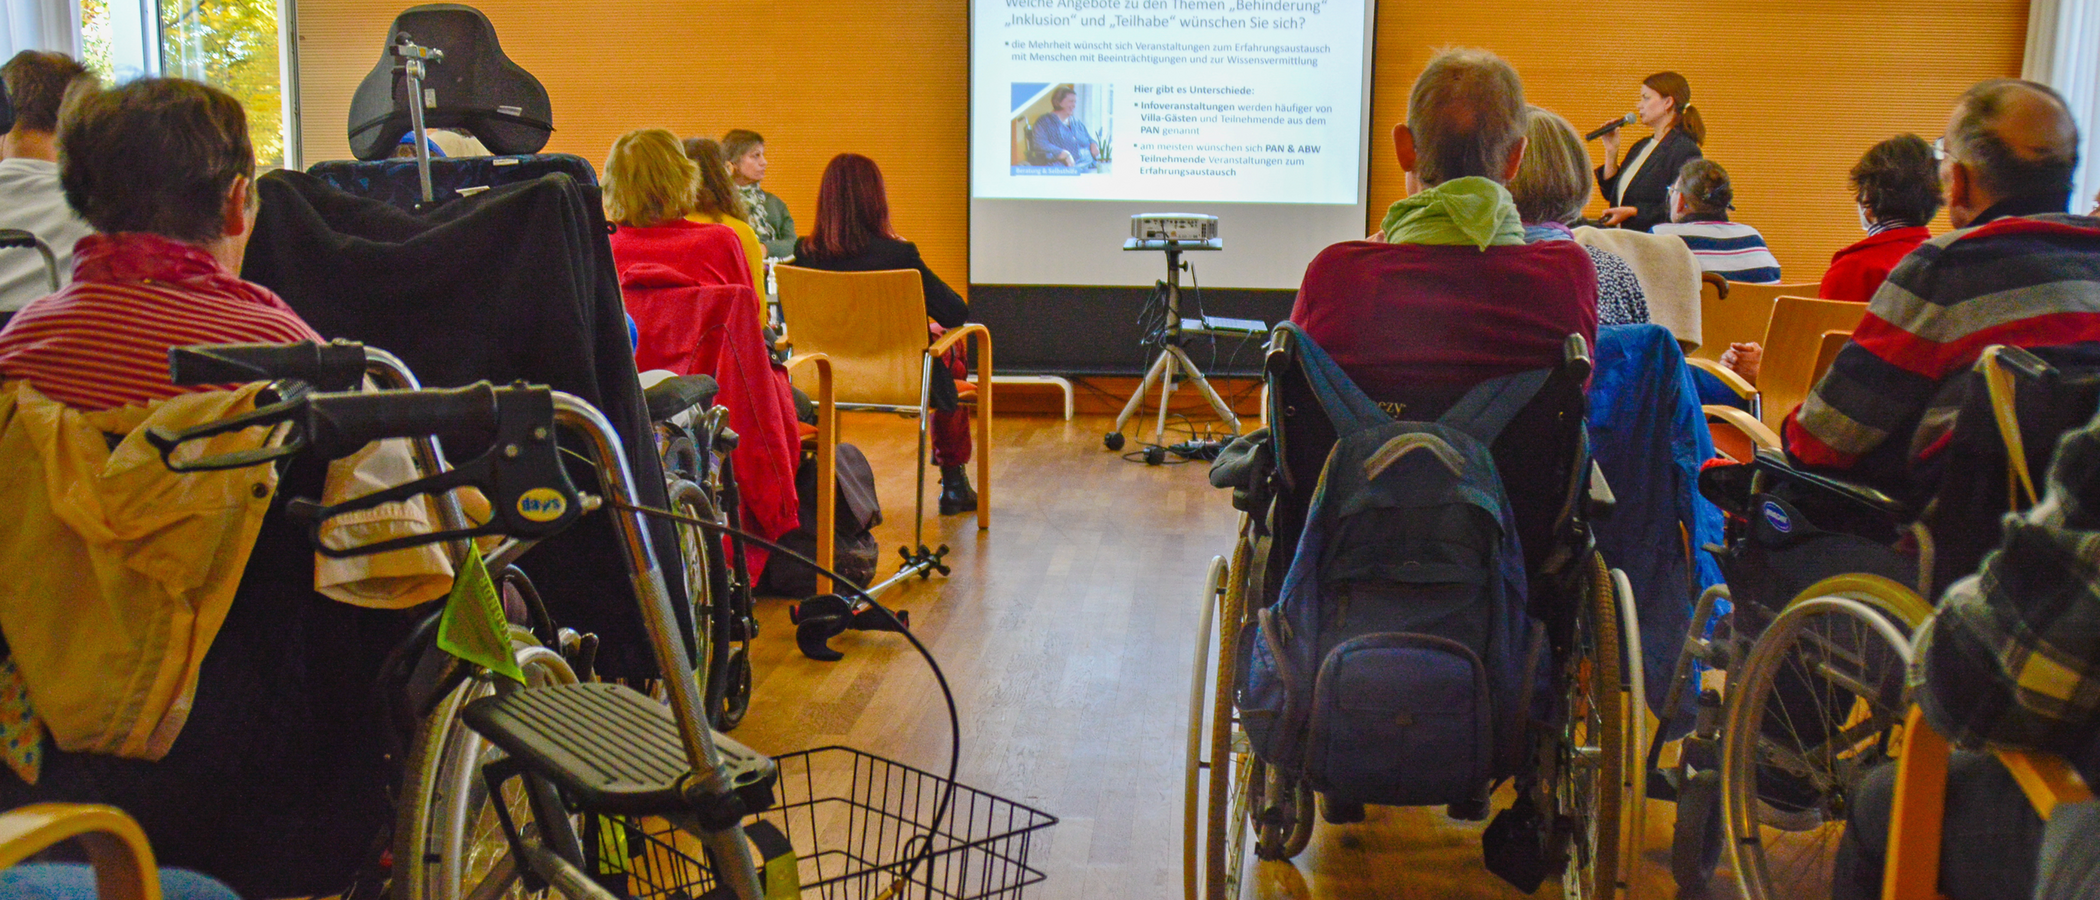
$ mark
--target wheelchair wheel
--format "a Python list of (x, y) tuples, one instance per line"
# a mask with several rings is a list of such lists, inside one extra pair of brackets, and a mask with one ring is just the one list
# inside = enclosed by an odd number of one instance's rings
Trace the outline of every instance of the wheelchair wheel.
[[(716, 543), (701, 527), (679, 522), (673, 524), (683, 564), (686, 595), (691, 605), (695, 650), (693, 662), (697, 673), (706, 673), (713, 652), (714, 620), (717, 614), (711, 599), (714, 595), (710, 582)], [(673, 481), (668, 488), (671, 510), (683, 516), (716, 522), (713, 506), (705, 492), (698, 484), (681, 478)]]
[(1575, 618), (1572, 645), (1563, 663), (1560, 681), (1566, 692), (1567, 712), (1559, 742), (1554, 800), (1558, 815), (1575, 826), (1563, 880), (1563, 897), (1575, 900), (1613, 897), (1621, 878), (1627, 801), (1639, 802), (1637, 791), (1630, 797), (1626, 785), (1629, 752), (1626, 719), (1632, 700), (1626, 673), (1618, 581), (1599, 556), (1593, 555), (1591, 586)]
[[(517, 866), (481, 772), (482, 765), (502, 758), (502, 754), (459, 719), (460, 710), (471, 700), (516, 688), (515, 683), (481, 672), (455, 689), (420, 726), (409, 754), (394, 843), (394, 900), (456, 900), (471, 891), (478, 897), (522, 896)], [(531, 687), (576, 682), (576, 675), (558, 653), (536, 644), (528, 633), (513, 633), (514, 654)], [(538, 812), (561, 809), (553, 786), (526, 775), (507, 784), (502, 800), (521, 827), (545, 820)], [(544, 829), (541, 837), (557, 841), (556, 829)], [(573, 822), (569, 822), (568, 841), (573, 844)]]
[(1910, 656), (1909, 632), (1923, 616), (1924, 604), (1896, 583), (1870, 576), (1846, 576), (1814, 585), (1773, 619), (1752, 646), (1738, 672), (1732, 672), (1722, 732), (1721, 792), (1728, 851), (1745, 897), (1755, 900), (1820, 896), (1827, 891), (1853, 790), (1869, 767), (1893, 759), (1904, 709), (1904, 679)]
[[(1235, 566), (1215, 557), (1203, 587), (1203, 608), (1193, 667), (1184, 807), (1184, 891), (1188, 900), (1238, 900), (1245, 868), (1246, 840), (1254, 819), (1255, 781), (1268, 779), (1267, 768), (1254, 757), (1246, 735), (1239, 727), (1233, 704), (1238, 634), (1245, 617), (1247, 542), (1243, 517), (1242, 537), (1235, 549)], [(1277, 850), (1303, 848), (1292, 829), (1271, 828)], [(1298, 803), (1294, 815), (1307, 819), (1303, 827), (1309, 838), (1311, 802)]]

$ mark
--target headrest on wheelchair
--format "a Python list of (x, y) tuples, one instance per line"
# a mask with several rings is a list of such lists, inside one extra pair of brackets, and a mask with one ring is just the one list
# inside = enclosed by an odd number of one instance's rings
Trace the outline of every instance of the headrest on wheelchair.
[(392, 22), (380, 60), (355, 91), (349, 113), (349, 137), (353, 155), (361, 161), (388, 158), (410, 128), (405, 77), (396, 71), (397, 61), (391, 51), (402, 35), (419, 46), (443, 51), (444, 58), (427, 66), (423, 84), (427, 96), (435, 95), (436, 105), (424, 108), (426, 128), (464, 128), (496, 155), (529, 155), (543, 149), (553, 128), (548, 93), (539, 81), (504, 55), (489, 19), (477, 9), (460, 4), (429, 4), (406, 9)]

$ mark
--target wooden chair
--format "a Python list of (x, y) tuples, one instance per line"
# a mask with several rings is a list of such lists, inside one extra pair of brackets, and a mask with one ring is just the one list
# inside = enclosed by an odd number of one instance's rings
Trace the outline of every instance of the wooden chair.
[[(1891, 815), (1883, 893), (1884, 900), (1942, 900), (1938, 888), (1946, 780), (1951, 751), (1948, 741), (1924, 721), (1921, 709), (1913, 705), (1907, 716)], [(2060, 805), (2092, 800), (2091, 790), (2065, 760), (2055, 755), (2000, 749), (1994, 753), (2013, 776), (2040, 817), (2046, 822)]]
[[(974, 398), (976, 413), (974, 438), (979, 502), (976, 514), (979, 529), (989, 528), (992, 395), (992, 340), (986, 327), (972, 322), (950, 330), (929, 345), (922, 280), (915, 270), (833, 272), (781, 264), (774, 269), (784, 317), (794, 331), (798, 350), (825, 354), (832, 369), (837, 409), (876, 410), (916, 416), (919, 420), (916, 532), (924, 524), (924, 489), (931, 387), (936, 357), (966, 338), (974, 343), (978, 384), (958, 380), (957, 389), (966, 403)], [(811, 390), (807, 372), (797, 378), (805, 391)]]
[(1733, 342), (1762, 341), (1767, 329), (1777, 297), (1783, 296), (1814, 296), (1820, 285), (1813, 283), (1762, 285), (1721, 281), (1717, 287), (1712, 279), (1703, 283), (1700, 300), (1702, 342), (1688, 356), (1717, 362)]
[(89, 804), (39, 803), (0, 813), (0, 868), (11, 867), (63, 840), (76, 839), (85, 850), (96, 876), (97, 896), (103, 900), (160, 900), (162, 893), (154, 855), (141, 828), (131, 817), (114, 807)]
[[(1857, 326), (1866, 311), (1866, 304), (1787, 295), (1776, 298), (1763, 343), (1763, 359), (1756, 385), (1763, 396), (1762, 420), (1774, 429), (1804, 399), (1818, 374), (1817, 361), (1827, 337), (1833, 334), (1849, 335)], [(1734, 286), (1733, 293), (1748, 286)]]

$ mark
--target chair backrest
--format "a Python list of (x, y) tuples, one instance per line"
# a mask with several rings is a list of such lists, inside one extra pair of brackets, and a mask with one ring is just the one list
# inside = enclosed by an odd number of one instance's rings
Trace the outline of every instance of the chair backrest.
[(1595, 246), (1621, 256), (1634, 272), (1645, 297), (1651, 323), (1666, 327), (1687, 350), (1703, 346), (1703, 312), (1700, 301), (1703, 285), (1701, 268), (1687, 245), (1677, 237), (1623, 229), (1599, 229), (1585, 226), (1574, 230), (1576, 240), (1586, 246)]
[(1717, 361), (1733, 342), (1763, 341), (1776, 299), (1781, 296), (1813, 296), (1818, 290), (1817, 284), (1786, 284), (1764, 285), (1729, 282), (1725, 299), (1711, 284), (1702, 286), (1701, 303), (1702, 343), (1687, 356)]
[(923, 282), (918, 271), (908, 269), (861, 272), (835, 272), (780, 264), (774, 268), (782, 311), (798, 352), (821, 352), (831, 359), (837, 400), (842, 404), (867, 404), (916, 408), (921, 401), (923, 352), (928, 343)]
[(1851, 331), (1828, 331), (1824, 333), (1819, 345), (1810, 378), (1811, 385), (1818, 381), (1831, 366), (1842, 347), (1850, 341)]
[[(1836, 333), (1848, 335), (1857, 327), (1866, 310), (1866, 304), (1788, 295), (1775, 299), (1770, 322), (1765, 333), (1762, 365), (1757, 384), (1763, 396), (1763, 415), (1766, 423), (1776, 428), (1804, 398), (1814, 383), (1817, 361), (1827, 334)], [(1738, 291), (1749, 286), (1732, 286), (1731, 297)]]

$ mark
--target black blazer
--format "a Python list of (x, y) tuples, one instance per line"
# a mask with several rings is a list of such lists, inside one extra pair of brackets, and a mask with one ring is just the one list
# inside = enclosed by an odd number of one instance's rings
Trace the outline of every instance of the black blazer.
[(1602, 166), (1595, 168), (1599, 189), (1608, 205), (1635, 206), (1637, 213), (1620, 227), (1646, 232), (1654, 225), (1670, 221), (1666, 192), (1686, 162), (1703, 157), (1701, 148), (1683, 129), (1673, 127), (1627, 186), (1622, 200), (1617, 198), (1619, 181), (1626, 176), (1626, 167), (1653, 140), (1652, 136), (1643, 138), (1628, 148), (1620, 163), (1618, 173), (1609, 179), (1604, 178)]
[(893, 238), (878, 236), (856, 256), (822, 259), (812, 252), (807, 237), (798, 241), (794, 265), (823, 270), (852, 272), (903, 269), (915, 269), (921, 274), (927, 315), (945, 328), (954, 328), (966, 322), (968, 309), (964, 300), (931, 271), (911, 242)]

